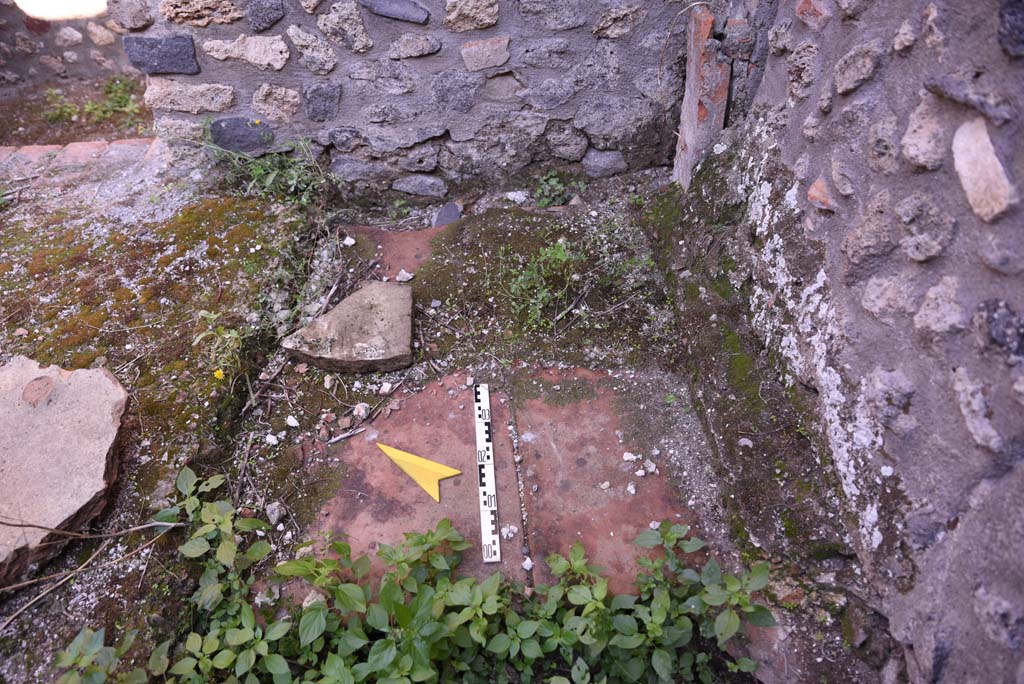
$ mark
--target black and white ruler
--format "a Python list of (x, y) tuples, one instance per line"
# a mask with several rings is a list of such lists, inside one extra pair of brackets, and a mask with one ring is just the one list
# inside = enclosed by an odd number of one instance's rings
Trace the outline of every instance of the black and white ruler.
[(489, 388), (488, 384), (475, 384), (475, 418), (479, 498), (480, 507), (482, 556), (485, 563), (497, 562), (501, 561), (500, 539), (494, 459), (493, 438), (490, 407)]

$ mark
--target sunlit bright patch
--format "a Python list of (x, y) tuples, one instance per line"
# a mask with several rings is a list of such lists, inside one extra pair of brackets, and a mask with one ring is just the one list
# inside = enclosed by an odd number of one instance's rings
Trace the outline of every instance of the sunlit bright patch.
[(53, 20), (70, 19), (94, 17), (106, 12), (107, 0), (15, 0), (16, 5), (29, 16), (40, 19)]

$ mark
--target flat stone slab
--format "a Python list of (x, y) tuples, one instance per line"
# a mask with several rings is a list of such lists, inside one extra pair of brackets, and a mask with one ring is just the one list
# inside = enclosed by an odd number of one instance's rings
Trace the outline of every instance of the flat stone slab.
[[(694, 526), (697, 516), (687, 508), (677, 484), (672, 478), (663, 457), (651, 457), (653, 444), (645, 444), (626, 429), (618, 402), (626, 400), (605, 384), (607, 374), (584, 370), (534, 372), (533, 379), (560, 390), (541, 397), (516, 400), (516, 417), (529, 535), (529, 546), (535, 562), (534, 582), (550, 584), (556, 582), (543, 561), (551, 552), (566, 555), (577, 541), (582, 542), (590, 562), (604, 568), (611, 592), (632, 593), (638, 558), (650, 554), (634, 544), (634, 539), (654, 521), (668, 520)], [(643, 470), (645, 460), (657, 465), (660, 472), (636, 476), (636, 471)], [(625, 452), (634, 455), (637, 460), (623, 460)], [(628, 493), (631, 482), (636, 494)]]
[[(355, 554), (369, 554), (380, 572), (376, 551), (381, 543), (393, 545), (402, 542), (404, 532), (426, 532), (444, 518), (450, 519), (455, 527), (473, 546), (464, 552), (459, 574), (483, 579), (499, 570), (507, 580), (525, 582), (522, 522), (513, 450), (508, 430), (510, 413), (506, 396), (492, 387), (491, 404), (499, 527), (512, 527), (517, 531), (508, 539), (501, 539), (502, 562), (484, 564), (480, 547), (480, 516), (477, 471), (473, 388), (466, 386), (467, 374), (460, 373), (429, 384), (425, 390), (401, 400), (401, 408), (374, 421), (367, 431), (330, 448), (341, 462), (345, 474), (338, 493), (325, 504), (308, 538), (319, 538), (320, 531), (343, 535)], [(376, 446), (378, 442), (463, 471), (460, 475), (440, 481), (440, 504), (435, 502)]]
[(412, 363), (412, 290), (408, 285), (371, 281), (343, 300), (331, 310), (315, 319), (282, 342), (282, 347), (293, 356), (324, 369), (341, 372), (391, 371), (407, 367)]
[(56, 539), (47, 529), (76, 529), (103, 510), (110, 486), (116, 478), (117, 466), (114, 447), (128, 395), (116, 379), (107, 369), (66, 371), (56, 366), (43, 367), (31, 359), (19, 355), (0, 368), (0, 543), (0, 587), (11, 582), (29, 565), (56, 554), (62, 544), (45, 543)]

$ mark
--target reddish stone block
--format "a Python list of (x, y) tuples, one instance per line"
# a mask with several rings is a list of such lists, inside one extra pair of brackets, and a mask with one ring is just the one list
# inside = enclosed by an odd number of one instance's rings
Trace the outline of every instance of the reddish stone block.
[(690, 186), (694, 166), (703, 158), (709, 145), (717, 136), (724, 126), (730, 79), (730, 67), (728, 59), (720, 51), (718, 41), (713, 39), (714, 15), (705, 6), (697, 6), (691, 10), (687, 33), (688, 47), (686, 83), (681, 112), (673, 178), (684, 190)]
[(30, 32), (39, 35), (43, 35), (50, 30), (51, 26), (50, 22), (32, 17), (26, 16), (23, 22), (26, 29)]
[(833, 13), (829, 5), (827, 0), (799, 0), (795, 8), (795, 14), (803, 23), (813, 30), (818, 31), (825, 26), (831, 18)]
[(812, 206), (825, 211), (834, 211), (834, 203), (828, 185), (823, 177), (819, 177), (809, 188), (807, 192), (807, 200)]
[[(501, 540), (502, 562), (484, 564), (480, 547), (480, 521), (473, 390), (465, 386), (466, 374), (449, 375), (440, 383), (432, 382), (422, 393), (395, 396), (402, 401), (401, 409), (376, 419), (367, 431), (331, 447), (319, 447), (340, 460), (345, 473), (335, 497), (328, 500), (307, 536), (317, 539), (322, 531), (344, 536), (355, 554), (369, 554), (373, 559), (377, 574), (384, 568), (375, 553), (380, 544), (400, 544), (405, 532), (422, 532), (434, 527), (443, 518), (449, 518), (457, 530), (474, 546), (463, 553), (461, 573), (483, 579), (500, 570), (506, 579), (526, 583), (521, 547), (522, 531), (513, 540)], [(491, 404), (499, 526), (522, 527), (517, 478), (507, 423), (510, 417), (508, 403), (501, 403), (502, 394), (492, 387)], [(438, 504), (376, 446), (379, 442), (463, 471), (461, 475), (440, 481), (441, 500)]]
[(445, 226), (428, 229), (396, 232), (370, 227), (347, 228), (348, 232), (357, 240), (366, 240), (381, 247), (379, 254), (380, 267), (374, 274), (394, 279), (402, 269), (413, 273), (430, 259), (432, 252), (432, 241), (445, 230)]
[(34, 173), (44, 169), (60, 152), (63, 146), (57, 145), (30, 145), (19, 148), (8, 160), (9, 164), (12, 168), (12, 175)]
[(67, 166), (85, 164), (97, 159), (106, 149), (109, 144), (105, 141), (95, 141), (91, 142), (79, 142), (67, 144), (56, 157), (54, 163), (60, 166)]
[[(685, 507), (680, 492), (662, 461), (659, 472), (637, 477), (635, 471), (643, 468), (643, 459), (655, 445), (635, 442), (627, 434), (622, 444), (618, 437), (625, 429), (616, 406), (625, 399), (609, 386), (607, 375), (590, 370), (546, 371), (539, 378), (579, 397), (574, 402), (557, 395), (558, 402), (548, 403), (543, 397), (517, 402), (516, 419), (519, 432), (530, 548), (534, 563), (534, 582), (550, 584), (554, 581), (544, 560), (551, 553), (567, 554), (575, 542), (582, 541), (591, 563), (603, 567), (613, 593), (629, 593), (635, 590), (632, 583), (637, 573), (636, 559), (649, 553), (632, 542), (653, 521), (670, 520), (692, 525), (696, 516)], [(622, 455), (627, 451), (642, 456), (638, 461), (625, 461)], [(629, 482), (634, 483), (636, 495), (628, 493)]]

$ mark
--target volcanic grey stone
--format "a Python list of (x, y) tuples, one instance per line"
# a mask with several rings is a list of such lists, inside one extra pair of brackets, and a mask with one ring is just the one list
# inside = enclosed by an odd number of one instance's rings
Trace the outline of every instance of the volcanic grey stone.
[(989, 343), (1010, 357), (1024, 357), (1024, 316), (1017, 314), (1014, 310), (1005, 300), (995, 299), (983, 301), (978, 307), (978, 313)]
[(451, 224), (462, 217), (462, 208), (458, 203), (452, 202), (448, 202), (435, 212), (432, 221), (432, 226), (437, 227)]
[(350, 152), (362, 145), (366, 144), (366, 139), (358, 128), (351, 127), (342, 127), (329, 130), (329, 142), (338, 150), (342, 152)]
[(444, 197), (448, 191), (447, 187), (443, 180), (437, 177), (423, 174), (415, 174), (398, 179), (392, 183), (392, 189), (403, 193), (421, 196), (438, 197)]
[(900, 245), (908, 257), (914, 261), (923, 262), (939, 256), (953, 240), (956, 223), (955, 218), (939, 209), (930, 196), (920, 193), (913, 193), (895, 206), (895, 214), (906, 227), (910, 234), (900, 240)]
[(365, 53), (373, 47), (373, 42), (367, 32), (359, 9), (354, 0), (343, 0), (332, 5), (328, 12), (317, 16), (317, 27), (327, 36), (340, 45), (344, 46), (356, 53)]
[(435, 143), (431, 143), (418, 146), (413, 148), (400, 160), (399, 165), (403, 170), (421, 173), (425, 173), (433, 171), (437, 166), (437, 161), (440, 147)]
[(555, 109), (568, 102), (576, 93), (576, 86), (572, 78), (551, 78), (543, 80), (535, 86), (521, 90), (517, 94), (527, 102), (532, 108), (544, 111)]
[(362, 5), (374, 14), (388, 18), (420, 24), (427, 24), (431, 15), (426, 8), (411, 0), (360, 0)]
[(0, 526), (0, 587), (11, 582), (31, 564), (54, 555), (62, 546), (54, 541), (68, 538), (50, 534), (46, 528), (74, 530), (102, 511), (111, 485), (117, 477), (116, 440), (128, 395), (113, 375), (105, 369), (66, 371), (56, 366), (43, 367), (29, 358), (18, 356), (0, 368), (0, 486), (0, 519), (28, 526), (24, 527)]
[(603, 178), (626, 172), (629, 168), (621, 151), (600, 151), (592, 148), (588, 150), (582, 161), (585, 172), (590, 178)]
[(318, 317), (282, 342), (282, 347), (292, 356), (324, 369), (339, 372), (365, 372), (398, 370), (412, 364), (412, 289), (404, 284), (375, 282), (367, 284), (326, 313)]
[(435, 102), (441, 109), (463, 113), (470, 111), (475, 103), (478, 91), (483, 87), (486, 79), (480, 74), (469, 73), (461, 69), (450, 69), (437, 74), (432, 83), (432, 94)]
[(582, 5), (585, 0), (520, 0), (519, 5), (520, 12), (525, 16), (538, 19), (548, 31), (562, 31), (580, 27), (587, 23), (586, 13)]
[(998, 35), (999, 42), (1005, 52), (1012, 57), (1024, 57), (1024, 0), (1004, 0), (999, 12), (1000, 24)]
[(1013, 106), (1006, 97), (983, 86), (969, 76), (961, 73), (932, 78), (925, 81), (925, 89), (934, 94), (973, 108), (984, 115), (999, 127), (1013, 119), (1015, 114)]
[(123, 36), (123, 43), (125, 52), (133, 66), (147, 74), (198, 74), (200, 70), (192, 37), (185, 35), (173, 35), (164, 37), (132, 36)]
[(268, 124), (251, 120), (245, 117), (230, 117), (214, 121), (210, 127), (210, 134), (212, 142), (219, 147), (233, 151), (257, 155), (265, 153), (273, 144), (275, 137), (274, 130)]
[(285, 16), (285, 11), (283, 5), (282, 0), (251, 0), (246, 10), (246, 17), (253, 31), (260, 32), (269, 28)]
[(554, 122), (544, 135), (550, 149), (555, 156), (573, 162), (581, 160), (586, 152), (589, 145), (587, 137), (570, 124), (563, 122)]
[(341, 84), (322, 83), (313, 85), (304, 90), (305, 111), (308, 118), (314, 121), (326, 121), (333, 118), (337, 112), (342, 92)]
[(332, 158), (331, 171), (343, 180), (348, 182), (359, 181), (380, 181), (388, 179), (391, 175), (389, 168), (383, 162), (375, 161), (370, 161), (347, 155), (338, 155)]

